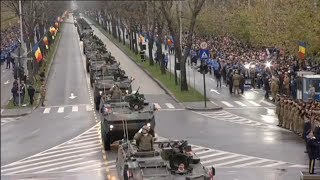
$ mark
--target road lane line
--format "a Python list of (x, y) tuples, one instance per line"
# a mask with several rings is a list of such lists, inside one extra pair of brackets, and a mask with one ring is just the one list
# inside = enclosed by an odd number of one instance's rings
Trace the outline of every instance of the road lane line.
[(56, 112), (60, 113), (63, 113), (64, 111), (64, 107), (59, 107), (58, 111)]
[(207, 153), (211, 153), (215, 151), (215, 150), (210, 149), (206, 149), (206, 150), (194, 152), (197, 156), (203, 154)]
[(71, 147), (67, 148), (67, 146), (65, 149), (52, 151), (51, 152), (47, 152), (42, 155), (46, 155), (53, 154), (64, 152), (67, 152), (72, 150), (72, 151), (76, 150), (80, 150), (80, 149), (84, 150), (85, 149), (90, 150), (94, 150), (98, 149), (97, 150), (101, 148), (101, 146), (97, 144), (91, 144), (93, 145), (88, 145), (81, 147)]
[(261, 106), (261, 105), (253, 101), (249, 100), (248, 101), (249, 103), (255, 106)]
[(176, 108), (170, 103), (165, 103), (165, 104), (168, 108), (172, 109)]
[(2, 114), (4, 110), (5, 109), (1, 109), (1, 116)]
[(100, 139), (97, 135), (96, 137), (90, 137), (77, 140), (76, 140), (69, 144), (72, 144), (80, 142), (93, 141), (94, 140), (98, 141)]
[(237, 160), (225, 162), (224, 163), (214, 164), (215, 168), (216, 167), (222, 166), (235, 163), (248, 160), (253, 159), (256, 157), (245, 157)]
[(233, 105), (225, 101), (221, 101), (222, 103), (229, 107), (235, 107)]
[[(76, 163), (70, 164), (62, 166), (60, 166), (53, 168), (47, 169), (40, 171), (36, 172), (38, 173), (41, 173), (48, 172), (60, 169), (71, 167), (80, 165), (88, 163), (97, 164), (97, 162), (100, 162), (96, 160), (89, 160), (91, 161), (87, 161)], [(63, 164), (62, 162), (61, 164)]]
[[(1, 175), (2, 173), (7, 174), (16, 174), (22, 172), (24, 172), (32, 170), (37, 169), (54, 165), (58, 164), (71, 162), (76, 161), (80, 161), (84, 159), (81, 157), (78, 158), (65, 161), (60, 161), (56, 163), (52, 163), (52, 161), (44, 161), (37, 163), (29, 164), (15, 167), (2, 170), (1, 171)], [(42, 165), (40, 164), (45, 164), (47, 163), (51, 163), (46, 165)], [(21, 169), (23, 170), (18, 170)], [(9, 173), (4, 173), (7, 172)]]
[(42, 112), (45, 114), (46, 114), (50, 113), (51, 108), (44, 108), (46, 109)]
[(234, 166), (231, 167), (243, 167), (255, 164), (259, 164), (264, 162), (271, 161), (267, 159), (261, 159), (261, 160), (250, 162), (238, 165)]
[(233, 154), (228, 156), (227, 156), (215, 159), (211, 159), (206, 161), (203, 161), (200, 163), (205, 164), (217, 161), (229, 159), (236, 157), (242, 156), (237, 154)]
[(269, 106), (275, 106), (275, 105), (271, 103), (264, 100), (262, 100), (261, 103), (263, 103)]
[[(59, 154), (50, 156), (40, 157), (43, 155), (38, 155), (35, 157), (39, 157), (41, 158), (32, 159), (21, 162), (19, 163), (28, 163), (37, 161), (47, 159), (59, 157), (60, 155), (60, 157), (65, 155), (69, 155), (70, 154), (83, 152), (87, 151), (86, 148), (85, 150), (81, 150), (70, 152), (72, 153), (68, 152)], [(88, 153), (80, 154), (79, 154), (71, 156), (68, 156), (64, 159), (67, 159), (71, 157), (79, 157), (77, 156), (81, 157), (80, 156), (82, 157), (88, 154), (93, 154), (99, 152), (99, 150), (91, 152)], [(57, 159), (53, 159), (55, 160)]]
[(86, 105), (86, 111), (92, 111), (92, 107), (90, 105)]
[(247, 106), (247, 105), (239, 101), (234, 101), (235, 103), (243, 107)]
[[(227, 152), (219, 152), (217, 153), (211, 154), (203, 156), (197, 156), (201, 159), (205, 159), (211, 157), (217, 156), (221, 155), (228, 154)], [(197, 153), (196, 155), (198, 155)]]
[[(94, 164), (86, 166), (79, 167), (70, 169), (65, 172), (70, 172), (82, 170), (87, 170), (88, 167), (89, 168), (93, 168), (91, 167), (98, 168), (103, 168), (105, 167), (100, 165), (102, 164), (100, 164), (96, 163), (98, 164)], [(89, 170), (91, 169), (88, 169)]]
[(156, 109), (161, 109), (161, 106), (157, 103), (153, 103)]
[(78, 112), (78, 106), (72, 106), (72, 112)]
[(272, 167), (284, 164), (288, 164), (285, 162), (275, 162), (272, 164), (261, 166), (264, 167)]

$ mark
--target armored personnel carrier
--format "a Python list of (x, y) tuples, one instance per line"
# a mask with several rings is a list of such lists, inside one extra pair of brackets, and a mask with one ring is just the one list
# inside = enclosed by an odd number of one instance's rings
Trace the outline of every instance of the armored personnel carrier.
[(86, 52), (90, 52), (98, 50), (102, 52), (106, 52), (106, 47), (102, 41), (95, 35), (90, 35), (92, 36), (85, 36), (83, 39), (83, 53), (86, 54), (88, 53)]
[(98, 81), (98, 80), (105, 79), (115, 80), (120, 79), (117, 77), (121, 77), (121, 79), (124, 79), (128, 76), (125, 76), (125, 72), (119, 68), (119, 64), (117, 63), (116, 63), (112, 65), (108, 65), (99, 61), (98, 62), (100, 63), (95, 63), (90, 66), (90, 83), (92, 88), (94, 86), (92, 85)]
[(200, 159), (192, 152), (191, 145), (188, 145), (188, 142), (183, 140), (179, 141), (174, 141), (166, 140), (158, 141), (156, 140), (153, 144), (153, 151), (139, 151), (138, 147), (135, 141), (121, 140), (119, 144), (117, 160), (117, 164), (116, 166), (120, 179), (125, 180), (133, 179), (136, 180), (150, 179), (165, 180), (211, 180), (215, 174), (215, 170), (213, 167), (209, 169), (205, 168), (200, 162)]
[(82, 39), (85, 35), (86, 34), (92, 34), (93, 36), (93, 31), (90, 25), (82, 18), (77, 18), (76, 22), (77, 24), (77, 29), (79, 36), (80, 40), (82, 40)]
[(127, 95), (123, 98), (118, 99), (114, 100), (112, 99), (103, 104), (101, 108), (101, 136), (102, 140), (105, 150), (110, 150), (110, 144), (116, 141), (120, 140), (124, 138), (123, 131), (124, 133), (124, 123), (125, 121), (126, 133), (128, 139), (133, 139), (134, 135), (143, 125), (147, 124), (150, 128), (150, 132), (154, 135), (155, 121), (154, 113), (155, 109), (154, 106), (145, 101), (144, 95), (137, 92), (136, 93)]
[[(100, 102), (101, 96), (105, 94), (107, 95), (111, 95), (111, 88), (115, 85), (117, 85), (121, 91), (123, 95), (127, 94), (132, 92), (132, 87), (131, 85), (132, 79), (126, 79), (122, 81), (121, 80), (115, 81), (113, 78), (112, 80), (110, 79), (104, 78), (106, 79), (101, 79), (95, 83), (94, 83), (93, 87), (94, 95), (94, 102), (96, 105), (96, 109), (98, 109), (100, 108), (100, 104), (97, 102)], [(116, 102), (120, 101), (120, 99), (117, 99)]]

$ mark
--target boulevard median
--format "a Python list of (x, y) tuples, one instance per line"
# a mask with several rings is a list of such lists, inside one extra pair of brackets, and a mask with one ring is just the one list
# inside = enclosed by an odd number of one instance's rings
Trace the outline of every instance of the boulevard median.
[(95, 26), (112, 42), (132, 60), (145, 72), (161, 87), (170, 95), (177, 101), (182, 103), (185, 102), (197, 102), (202, 101), (204, 100), (204, 96), (199, 92), (190, 86), (188, 87), (189, 91), (181, 91), (180, 89), (180, 85), (176, 85), (175, 82), (174, 76), (175, 75), (168, 71), (167, 70), (166, 74), (162, 74), (159, 65), (155, 64), (152, 66), (149, 65), (149, 60), (146, 56), (146, 61), (142, 62), (139, 54), (135, 54), (135, 53), (131, 51), (128, 44), (124, 45), (116, 39), (110, 34), (105, 30), (97, 23), (93, 20), (90, 17), (86, 16), (93, 24)]

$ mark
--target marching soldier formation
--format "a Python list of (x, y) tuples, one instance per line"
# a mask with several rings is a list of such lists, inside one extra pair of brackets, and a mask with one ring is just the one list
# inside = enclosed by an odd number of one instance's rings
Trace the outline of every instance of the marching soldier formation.
[(303, 132), (305, 131), (304, 127), (306, 122), (307, 124), (309, 121), (312, 125), (310, 130), (314, 130), (318, 125), (320, 122), (320, 103), (311, 99), (310, 98), (308, 102), (304, 102), (303, 100), (295, 100), (285, 95), (279, 96), (281, 95), (277, 94), (276, 99), (276, 113), (278, 116), (279, 122), (278, 126), (288, 129), (292, 131), (301, 136), (303, 136)]
[(319, 160), (320, 156), (320, 102), (315, 101), (311, 98), (308, 99), (308, 102), (304, 102), (303, 100), (294, 100), (290, 98), (285, 95), (279, 96), (281, 95), (277, 94), (276, 99), (276, 113), (278, 116), (279, 122), (278, 126), (282, 127), (294, 132), (300, 136), (305, 140), (306, 144), (306, 149), (305, 153), (308, 153), (309, 161), (309, 173), (314, 174), (315, 159)]

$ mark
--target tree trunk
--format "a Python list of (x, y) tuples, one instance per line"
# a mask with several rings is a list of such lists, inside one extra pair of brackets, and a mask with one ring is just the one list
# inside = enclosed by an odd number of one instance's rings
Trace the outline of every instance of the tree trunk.
[(153, 51), (154, 38), (150, 36), (150, 33), (147, 34), (149, 34), (148, 45), (149, 60), (149, 65), (152, 66), (154, 65), (153, 56), (153, 54), (152, 49)]
[(137, 35), (137, 28), (135, 28), (134, 35), (134, 42), (135, 50), (135, 54), (138, 54), (138, 48)]
[(125, 29), (123, 25), (122, 27), (122, 35), (123, 45), (125, 45)]
[(115, 19), (113, 16), (111, 20), (112, 29), (112, 33), (114, 38), (117, 39), (117, 31)]

